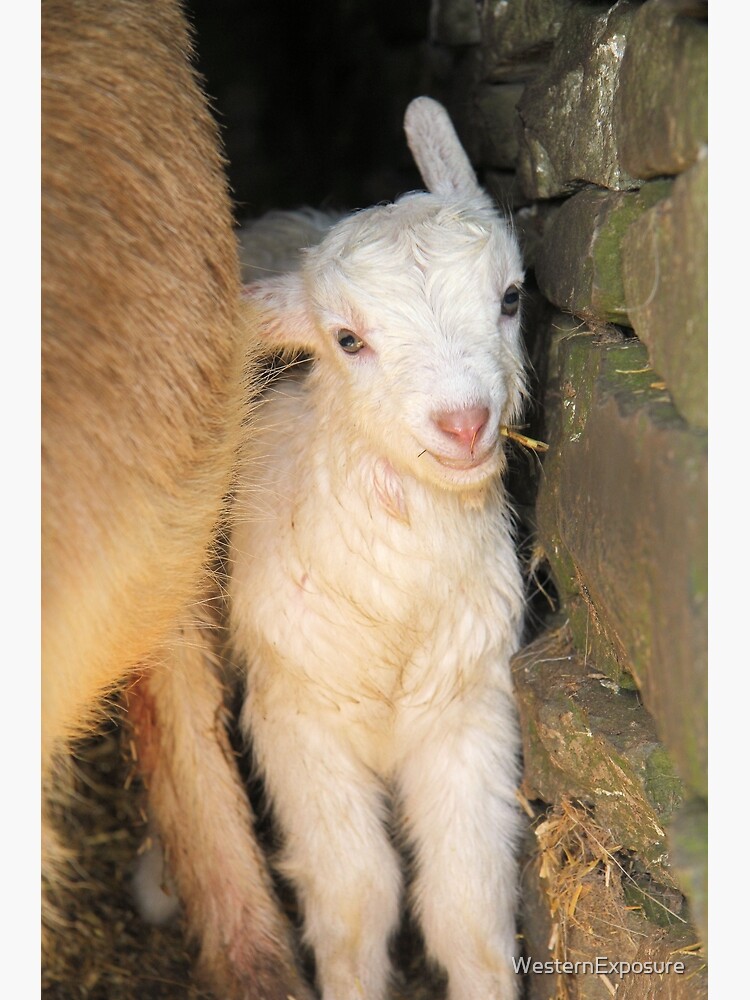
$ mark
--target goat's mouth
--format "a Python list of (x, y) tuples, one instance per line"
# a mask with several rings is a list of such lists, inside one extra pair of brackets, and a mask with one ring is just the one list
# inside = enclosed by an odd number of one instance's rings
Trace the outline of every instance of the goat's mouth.
[(481, 481), (493, 475), (498, 469), (499, 463), (498, 448), (492, 447), (477, 454), (459, 457), (450, 456), (426, 449), (422, 454), (427, 455), (447, 472), (450, 479), (455, 479), (457, 484), (462, 482), (468, 484)]

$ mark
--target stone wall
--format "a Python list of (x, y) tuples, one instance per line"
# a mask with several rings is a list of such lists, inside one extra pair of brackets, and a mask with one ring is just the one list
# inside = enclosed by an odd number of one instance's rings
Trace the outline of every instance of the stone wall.
[(434, 0), (429, 24), (434, 51), (434, 95), (446, 103), (485, 185), (513, 216), (525, 249), (528, 277), (526, 334), (535, 375), (529, 434), (550, 442), (544, 461), (520, 459), (520, 512), (532, 535), (537, 578), (548, 566), (559, 600), (540, 633), (517, 659), (515, 673), (524, 730), (526, 808), (531, 820), (523, 887), (525, 953), (533, 960), (683, 961), (685, 972), (649, 976), (580, 967), (577, 974), (529, 974), (529, 997), (700, 997), (706, 989), (707, 487), (707, 5), (689, 0), (604, 3), (564, 0)]

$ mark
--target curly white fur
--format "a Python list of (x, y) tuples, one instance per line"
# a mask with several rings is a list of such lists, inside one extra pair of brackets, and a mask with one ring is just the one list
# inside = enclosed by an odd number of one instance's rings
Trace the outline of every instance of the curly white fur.
[(248, 287), (248, 313), (272, 349), (306, 349), (316, 357), (308, 376), (278, 380), (261, 404), (241, 462), (231, 549), (231, 622), (235, 646), (249, 666), (244, 718), (285, 839), (281, 869), (297, 888), (324, 1000), (383, 1000), (389, 977), (388, 941), (398, 922), (402, 889), (401, 865), (389, 831), (391, 820), (414, 854), (413, 902), (431, 956), (448, 971), (450, 1000), (505, 1000), (517, 994), (513, 971), (519, 738), (509, 667), (521, 630), (523, 596), (507, 501), (500, 478), (505, 463), (499, 429), (519, 412), (523, 387), (523, 357), (513, 289), (523, 281), (520, 253), (511, 231), (479, 186), (442, 107), (422, 97), (408, 111), (409, 141), (433, 193), (419, 193), (355, 214), (334, 225), (319, 245), (305, 251), (299, 270)]

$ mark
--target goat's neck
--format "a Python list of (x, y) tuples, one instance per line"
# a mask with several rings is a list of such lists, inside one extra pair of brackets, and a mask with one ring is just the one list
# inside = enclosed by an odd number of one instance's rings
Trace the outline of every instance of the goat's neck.
[(316, 448), (309, 453), (312, 477), (331, 499), (344, 518), (354, 515), (356, 511), (374, 521), (399, 523), (419, 533), (442, 532), (447, 521), (451, 528), (467, 522), (506, 520), (507, 501), (504, 489), (498, 476), (483, 487), (462, 493), (445, 489), (417, 478), (384, 448), (367, 439), (347, 419), (345, 404), (329, 392), (315, 396)]

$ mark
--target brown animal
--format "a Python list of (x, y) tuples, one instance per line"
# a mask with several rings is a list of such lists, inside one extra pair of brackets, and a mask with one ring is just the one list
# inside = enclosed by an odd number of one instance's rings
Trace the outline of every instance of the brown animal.
[[(55, 790), (57, 767), (71, 741), (95, 725), (101, 698), (133, 671), (142, 676), (131, 692), (132, 719), (150, 794), (149, 809), (158, 827), (193, 937), (200, 945), (200, 967), (222, 998), (309, 997), (295, 970), (287, 927), (273, 898), (267, 871), (252, 831), (252, 816), (221, 725), (222, 689), (213, 666), (210, 626), (200, 604), (209, 592), (212, 546), (230, 478), (238, 429), (244, 346), (238, 330), (239, 273), (237, 251), (216, 129), (190, 65), (190, 38), (176, 0), (43, 0), (43, 780), (45, 797)], [(56, 841), (46, 828), (46, 877), (54, 884)]]

